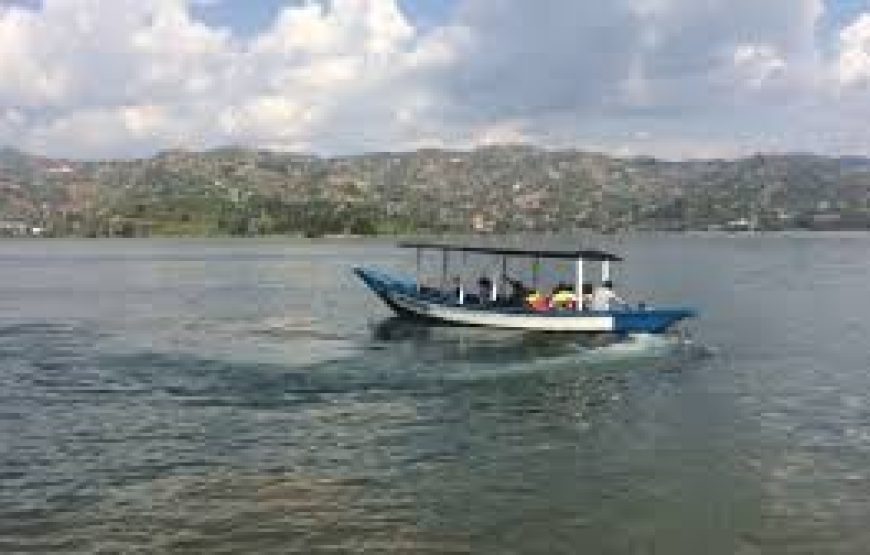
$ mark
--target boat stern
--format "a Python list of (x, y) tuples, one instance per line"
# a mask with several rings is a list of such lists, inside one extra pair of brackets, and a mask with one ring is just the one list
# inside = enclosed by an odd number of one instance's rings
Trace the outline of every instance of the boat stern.
[(679, 308), (677, 309), (650, 309), (634, 311), (618, 312), (613, 312), (614, 322), (614, 331), (618, 333), (646, 333), (657, 334), (664, 333), (683, 320), (695, 317), (697, 313), (692, 309)]

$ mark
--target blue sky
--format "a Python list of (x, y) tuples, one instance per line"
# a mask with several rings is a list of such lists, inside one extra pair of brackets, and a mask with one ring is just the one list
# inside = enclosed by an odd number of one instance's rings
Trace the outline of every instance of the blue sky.
[[(289, 5), (300, 4), (304, 0), (215, 0), (207, 3), (198, 9), (198, 14), (205, 20), (214, 24), (230, 27), (239, 34), (250, 35), (260, 31), (271, 23), (281, 9)], [(401, 0), (400, 7), (418, 28), (428, 29), (443, 23), (449, 19), (457, 0)]]
[(855, 17), (858, 13), (870, 9), (870, 0), (829, 0), (826, 4), (830, 15), (830, 21), (837, 25), (844, 24)]
[[(165, 147), (206, 148), (228, 144), (330, 154), (431, 147), (468, 148), (484, 144), (514, 142), (676, 158), (741, 155), (759, 151), (794, 151), (870, 155), (870, 47), (870, 0), (323, 0), (332, 10), (310, 9), (311, 0), (0, 0), (0, 143), (48, 154), (87, 157), (148, 155)], [(3, 10), (4, 5), (29, 9)], [(284, 9), (291, 17), (277, 18)]]

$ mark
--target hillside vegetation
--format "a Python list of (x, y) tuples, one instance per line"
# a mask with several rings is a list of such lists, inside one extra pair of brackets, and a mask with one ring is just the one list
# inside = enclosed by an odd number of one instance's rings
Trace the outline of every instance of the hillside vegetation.
[(171, 150), (143, 160), (73, 161), (32, 156), (10, 149), (0, 150), (0, 216), (6, 234), (34, 228), (48, 236), (180, 236), (298, 234), (312, 236), (337, 233), (368, 234), (423, 232), (484, 232), (585, 229), (605, 231), (653, 229), (679, 230), (728, 228), (789, 229), (870, 229), (870, 159), (799, 155), (760, 155), (741, 159), (673, 162), (644, 158), (620, 158), (578, 151), (550, 151), (524, 146), (499, 146), (467, 151), (427, 150), (330, 158), (244, 149), (222, 149), (198, 153)]

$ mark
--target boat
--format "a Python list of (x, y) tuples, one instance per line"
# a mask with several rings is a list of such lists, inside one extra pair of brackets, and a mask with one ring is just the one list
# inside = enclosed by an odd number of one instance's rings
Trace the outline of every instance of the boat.
[[(417, 269), (415, 279), (373, 267), (354, 267), (353, 272), (371, 291), (401, 318), (442, 325), (483, 327), (516, 330), (586, 334), (662, 334), (671, 330), (680, 322), (696, 315), (694, 310), (687, 308), (655, 308), (642, 304), (632, 306), (619, 300), (605, 306), (589, 304), (587, 294), (594, 286), (586, 280), (585, 268), (592, 263), (600, 265), (600, 287), (610, 288), (611, 264), (624, 261), (621, 257), (604, 251), (584, 249), (564, 251), (407, 242), (397, 246), (416, 251)], [(495, 258), (501, 262), (501, 272), (480, 278), (481, 292), (472, 294), (458, 276), (449, 279), (450, 256), (456, 253), (482, 255)], [(540, 262), (553, 260), (570, 261), (574, 267), (573, 286), (563, 286), (564, 291), (546, 298), (537, 291)], [(442, 258), (440, 284), (434, 287), (423, 284), (421, 277), (422, 258), (425, 252), (439, 252)], [(508, 262), (515, 259), (533, 260), (533, 286), (527, 288), (520, 282), (508, 276)], [(554, 303), (558, 295), (565, 302)], [(505, 294), (510, 287), (514, 290), (511, 295)]]

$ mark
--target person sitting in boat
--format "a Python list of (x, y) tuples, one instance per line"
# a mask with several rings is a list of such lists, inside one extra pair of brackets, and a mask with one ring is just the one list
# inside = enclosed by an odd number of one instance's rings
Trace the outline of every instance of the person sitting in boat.
[(527, 308), (539, 312), (547, 311), (550, 307), (550, 299), (536, 290), (532, 290), (525, 296), (524, 303)]
[(618, 307), (625, 306), (625, 302), (613, 292), (613, 286), (612, 282), (608, 280), (603, 283), (593, 291), (591, 302), (591, 310), (602, 311), (608, 311)]
[(551, 307), (557, 309), (572, 309), (576, 307), (576, 296), (571, 286), (565, 283), (559, 283), (553, 290), (551, 298)]
[(581, 305), (581, 310), (589, 310), (592, 304), (592, 301), (594, 289), (593, 285), (590, 283), (584, 283), (582, 287), (580, 299)]
[(478, 281), (478, 291), (480, 305), (481, 304), (489, 303), (491, 298), (493, 287), (492, 281), (486, 276), (482, 276)]
[(533, 291), (532, 289), (527, 286), (520, 280), (513, 279), (505, 275), (504, 279), (511, 287), (511, 293), (508, 299), (509, 306), (514, 306), (518, 307), (523, 306), (526, 299)]

